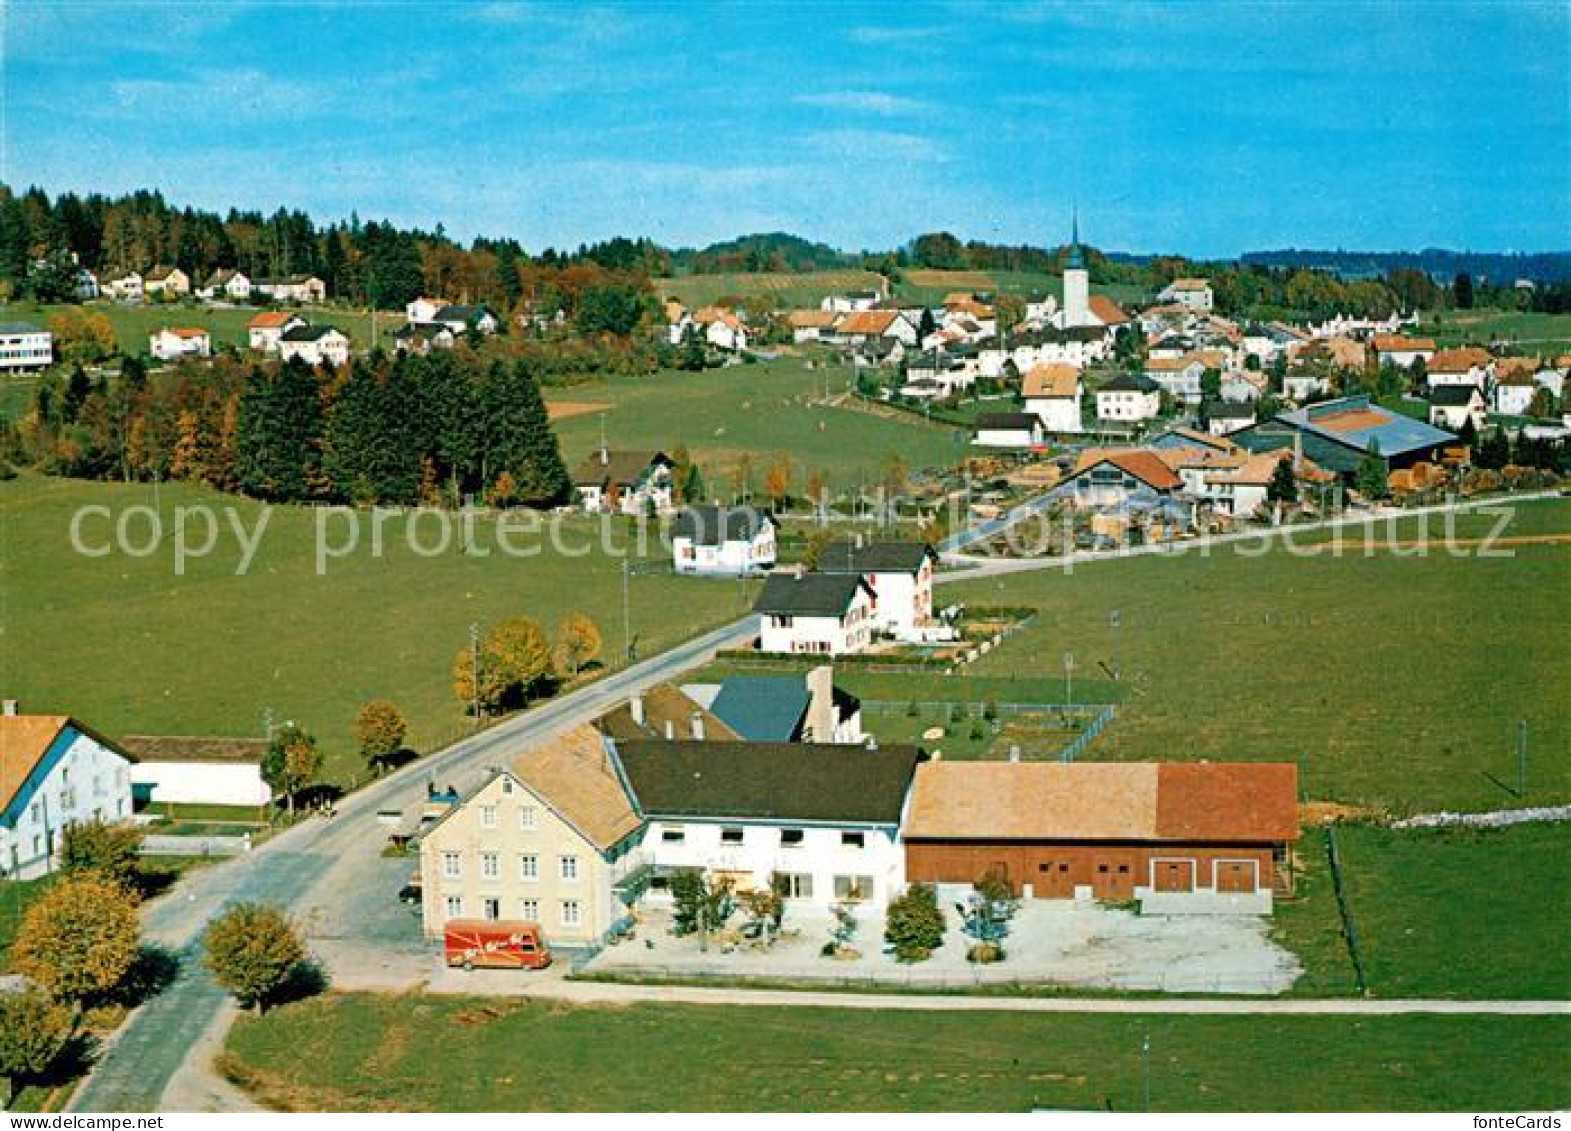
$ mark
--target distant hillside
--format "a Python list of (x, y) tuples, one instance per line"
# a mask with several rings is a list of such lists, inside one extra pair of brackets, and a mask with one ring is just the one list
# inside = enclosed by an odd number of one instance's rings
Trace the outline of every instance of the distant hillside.
[(710, 245), (702, 249), (681, 249), (671, 253), (672, 270), (678, 274), (703, 274), (769, 272), (791, 273), (830, 270), (857, 266), (860, 258), (827, 245), (782, 232), (748, 235)]
[(1542, 283), (1571, 281), (1571, 252), (1517, 253), (1463, 252), (1432, 248), (1414, 252), (1384, 252), (1332, 251), (1295, 248), (1245, 253), (1240, 262), (1260, 266), (1319, 269), (1333, 272), (1346, 278), (1379, 277), (1394, 269), (1411, 269), (1425, 272), (1437, 281), (1448, 282), (1460, 272), (1499, 286), (1509, 286), (1520, 278)]

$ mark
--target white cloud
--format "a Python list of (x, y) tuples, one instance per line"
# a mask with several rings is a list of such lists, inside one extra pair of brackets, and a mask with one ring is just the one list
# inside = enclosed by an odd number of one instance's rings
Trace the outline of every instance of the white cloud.
[(861, 91), (850, 90), (800, 95), (792, 100), (798, 104), (888, 116), (918, 113), (929, 109), (929, 104), (919, 100), (877, 91)]
[(926, 163), (947, 161), (950, 155), (947, 149), (932, 138), (904, 132), (847, 128), (811, 132), (803, 136), (804, 143), (821, 154), (842, 159)]

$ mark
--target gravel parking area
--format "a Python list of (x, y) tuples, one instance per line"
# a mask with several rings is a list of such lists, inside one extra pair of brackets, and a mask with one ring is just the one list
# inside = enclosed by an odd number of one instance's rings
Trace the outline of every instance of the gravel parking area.
[(951, 898), (940, 898), (951, 926), (943, 944), (926, 963), (900, 964), (882, 949), (883, 916), (870, 914), (862, 918), (852, 945), (862, 953), (855, 959), (825, 958), (819, 951), (829, 936), (830, 916), (786, 915), (781, 938), (768, 950), (714, 938), (705, 953), (695, 938), (671, 935), (668, 915), (648, 915), (633, 939), (608, 948), (587, 964), (586, 972), (683, 978), (702, 977), (865, 984), (874, 983), (940, 988), (1019, 983), (1059, 985), (1083, 989), (1276, 995), (1288, 989), (1301, 971), (1295, 957), (1268, 938), (1269, 918), (1250, 916), (1145, 916), (1095, 903), (1044, 900), (1022, 902), (1004, 942), (1006, 961), (981, 967), (966, 961), (970, 941), (959, 929)]

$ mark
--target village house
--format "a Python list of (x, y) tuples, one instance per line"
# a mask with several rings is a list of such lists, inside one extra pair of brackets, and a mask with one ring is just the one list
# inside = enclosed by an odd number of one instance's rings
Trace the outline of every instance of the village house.
[(1254, 357), (1262, 369), (1270, 368), (1280, 357), (1290, 361), (1309, 342), (1309, 336), (1304, 332), (1283, 323), (1275, 321), (1263, 324), (1251, 324), (1242, 334), (1239, 345), (1244, 355)]
[(122, 301), (141, 301), (145, 295), (144, 280), (141, 274), (134, 271), (120, 273), (103, 284), (103, 290), (111, 298)]
[(502, 325), (493, 311), (485, 305), (446, 304), (437, 309), (429, 320), (414, 320), (418, 324), (429, 322), (446, 328), (456, 337), (473, 331), (483, 336), (494, 336)]
[(1487, 397), (1491, 395), (1496, 363), (1494, 357), (1487, 351), (1475, 346), (1436, 351), (1426, 364), (1425, 378), (1431, 393), (1442, 386), (1474, 386)]
[(976, 418), (973, 443), (977, 446), (1010, 449), (1037, 449), (1045, 446), (1045, 431), (1041, 417), (1029, 412), (980, 413)]
[[(1202, 471), (1202, 488), (1195, 493), (1210, 504), (1216, 513), (1235, 518), (1257, 517), (1267, 505), (1271, 484), (1282, 461), (1295, 461), (1295, 455), (1289, 448), (1250, 454), (1235, 466), (1210, 469)], [(1298, 458), (1294, 474), (1296, 483), (1303, 485), (1318, 485), (1330, 482), (1334, 477), (1318, 468), (1308, 459)]]
[(347, 364), (350, 350), (350, 340), (343, 332), (331, 326), (302, 324), (284, 330), (278, 340), (278, 351), (282, 360), (287, 361), (297, 358), (313, 366), (326, 364), (337, 367)]
[(155, 265), (142, 279), (143, 292), (148, 297), (161, 294), (171, 298), (190, 294), (191, 288), (189, 276), (182, 270), (177, 267), (166, 265)]
[(1470, 384), (1458, 385), (1443, 384), (1432, 389), (1429, 396), (1429, 422), (1437, 427), (1459, 432), (1469, 420), (1476, 434), (1482, 431), (1487, 419), (1488, 405), (1479, 387)]
[(1546, 371), (1539, 358), (1531, 357), (1510, 357), (1497, 359), (1493, 395), (1493, 410), (1496, 414), (1511, 416), (1526, 416), (1531, 414), (1531, 409), (1540, 389), (1561, 385), (1558, 375), (1550, 372), (1543, 381), (1539, 376)]
[(761, 616), (759, 650), (766, 653), (835, 656), (866, 651), (872, 641), (873, 591), (860, 574), (827, 574), (797, 570), (785, 573), (770, 573), (753, 608)]
[(1217, 436), (1226, 436), (1254, 424), (1256, 420), (1256, 410), (1252, 403), (1225, 399), (1210, 406), (1207, 410), (1207, 426), (1210, 433)]
[(1198, 404), (1202, 398), (1201, 380), (1206, 368), (1200, 359), (1190, 354), (1175, 358), (1148, 358), (1144, 364), (1143, 375), (1176, 400), (1186, 404)]
[(797, 344), (821, 341), (832, 335), (835, 326), (841, 315), (827, 310), (801, 310), (789, 312), (787, 321), (792, 333), (793, 342)]
[(1074, 471), (1049, 491), (1050, 497), (1061, 500), (1078, 509), (1099, 510), (1126, 505), (1132, 501), (1151, 502), (1173, 497), (1183, 486), (1183, 480), (1154, 452), (1144, 449), (1091, 449), (1081, 454)]
[(75, 291), (77, 298), (83, 301), (87, 301), (100, 297), (102, 290), (98, 276), (92, 271), (84, 266), (78, 265), (76, 276)]
[(166, 327), (149, 336), (149, 351), (154, 358), (169, 361), (188, 356), (208, 357), (212, 352), (210, 335), (205, 329), (194, 327)]
[(1180, 278), (1174, 280), (1158, 294), (1158, 303), (1171, 303), (1195, 312), (1209, 313), (1214, 307), (1214, 292), (1208, 280), (1199, 278)]
[(422, 295), (405, 304), (406, 318), (409, 323), (426, 324), (435, 322), (438, 311), (453, 304), (448, 299), (430, 297)]
[(446, 324), (434, 322), (407, 322), (392, 333), (395, 352), (408, 353), (419, 356), (427, 356), (434, 349), (452, 349), (457, 340), (454, 333)]
[(254, 290), (278, 302), (293, 302), (299, 304), (320, 305), (326, 301), (327, 291), (325, 282), (317, 276), (309, 274), (292, 274), (283, 277), (257, 279), (252, 282)]
[(53, 363), (53, 333), (28, 322), (9, 321), (0, 323), (0, 371), (10, 372), (39, 370), (47, 367)]
[(776, 560), (776, 522), (767, 512), (748, 506), (703, 505), (686, 507), (675, 519), (671, 532), (674, 567), (677, 573), (737, 576), (752, 576), (772, 570)]
[(670, 878), (687, 870), (730, 881), (738, 891), (779, 885), (788, 907), (825, 911), (836, 902), (854, 902), (880, 909), (905, 888), (904, 857), (898, 835), (921, 751), (911, 746), (843, 746), (807, 743), (643, 742), (616, 743), (622, 773), (647, 824), (641, 847), (652, 869), (647, 904), (670, 906)]
[(820, 302), (820, 310), (831, 314), (838, 315), (870, 310), (877, 306), (883, 297), (878, 291), (864, 290), (845, 294), (834, 294), (825, 296)]
[(1290, 852), (1299, 835), (1296, 765), (1265, 763), (931, 762), (918, 765), (903, 834), (906, 878), (912, 882), (971, 885), (991, 875), (1005, 882), (1015, 894), (1026, 899), (1137, 900), (1144, 914), (1270, 914), (1275, 893), (1292, 892)]
[(121, 740), (120, 747), (132, 760), (130, 775), (133, 803), (137, 809), (173, 804), (230, 806), (258, 808), (269, 804), (274, 795), (262, 776), (262, 764), (268, 749), (266, 740), (218, 737), (129, 736)]
[(1082, 369), (1109, 356), (1111, 351), (1111, 335), (1108, 330), (1092, 325), (1064, 328), (1045, 327), (1011, 335), (1011, 347), (1007, 355), (1021, 374), (1040, 365), (1066, 363)]
[[(807, 742), (860, 745), (865, 739), (861, 724), (861, 705), (857, 697), (834, 685), (832, 668), (826, 664), (811, 669), (804, 675), (728, 675), (721, 684), (685, 684), (682, 690), (705, 706), (738, 740), (753, 742)], [(716, 733), (709, 736), (717, 740), (726, 736)]]
[(639, 844), (645, 827), (618, 765), (612, 743), (589, 725), (580, 725), (512, 758), (432, 824), (419, 839), (423, 926), (427, 937), (440, 937), (447, 922), (456, 919), (521, 920), (537, 924), (552, 951), (593, 953), (624, 925), (648, 868)]
[(817, 568), (821, 573), (858, 575), (868, 584), (873, 594), (872, 625), (875, 633), (904, 641), (920, 641), (947, 634), (934, 631), (940, 628), (934, 621), (933, 582), (938, 556), (929, 544), (919, 541), (883, 541), (860, 545), (850, 540), (836, 540), (826, 544), (820, 552)]
[(236, 302), (244, 302), (249, 300), (252, 288), (251, 278), (236, 269), (220, 269), (213, 272), (198, 291), (198, 296), (207, 301), (226, 300)]
[(673, 504), (672, 459), (663, 452), (656, 450), (614, 450), (602, 444), (585, 459), (574, 474), (573, 481), (579, 507), (589, 513), (607, 512), (636, 515), (669, 510)]
[(264, 353), (278, 353), (282, 334), (307, 325), (306, 320), (296, 313), (284, 311), (264, 311), (251, 319), (247, 324), (249, 348)]
[(836, 324), (833, 333), (834, 338), (848, 344), (857, 345), (872, 339), (890, 339), (898, 341), (907, 346), (915, 346), (918, 338), (918, 326), (901, 310), (868, 310), (843, 315)]
[(1301, 404), (1312, 399), (1329, 395), (1332, 390), (1332, 380), (1327, 373), (1306, 367), (1301, 367), (1287, 371), (1283, 378), (1283, 392), (1285, 397), (1293, 402)]
[(1142, 374), (1120, 373), (1096, 391), (1097, 416), (1101, 422), (1138, 424), (1156, 418), (1160, 412), (1160, 387)]
[(1022, 375), (1021, 393), (1025, 411), (1040, 417), (1045, 431), (1053, 433), (1077, 433), (1083, 431), (1081, 374), (1079, 369), (1066, 363), (1041, 364)]
[(1430, 338), (1415, 338), (1400, 334), (1373, 334), (1369, 340), (1369, 348), (1377, 365), (1390, 364), (1402, 369), (1409, 369), (1420, 359), (1427, 365), (1436, 352), (1436, 342)]
[[(730, 352), (744, 351), (748, 345), (748, 334), (746, 326), (737, 314), (720, 307), (710, 306), (699, 309), (691, 315), (691, 323), (711, 347)], [(673, 334), (673, 344), (680, 344), (685, 327)]]
[(68, 715), (20, 715), (15, 700), (6, 700), (0, 718), (0, 876), (9, 880), (30, 880), (55, 870), (66, 826), (96, 820), (115, 822), (132, 815), (131, 758), (117, 745)]

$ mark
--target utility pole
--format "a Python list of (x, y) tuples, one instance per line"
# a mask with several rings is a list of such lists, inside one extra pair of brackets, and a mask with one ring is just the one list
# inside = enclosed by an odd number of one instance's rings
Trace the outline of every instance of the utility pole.
[(630, 569), (628, 561), (625, 557), (622, 561), (622, 593), (624, 640), (624, 652), (626, 662), (630, 664), (633, 657), (633, 648), (630, 627)]
[(480, 664), (479, 657), (480, 627), (477, 622), (472, 622), (469, 628), (471, 652), (472, 711), (475, 729), (479, 729), (481, 722), (480, 687)]
[(1110, 615), (1110, 623), (1112, 631), (1113, 657), (1113, 672), (1115, 681), (1121, 681), (1121, 669), (1119, 657), (1119, 640), (1121, 624), (1121, 610), (1113, 609)]
[(1065, 676), (1066, 694), (1066, 708), (1072, 708), (1073, 703), (1072, 690), (1072, 676), (1075, 661), (1072, 653), (1066, 651), (1063, 655), (1063, 663)]
[(264, 734), (267, 741), (270, 743), (273, 737), (274, 725), (274, 714), (273, 710), (270, 706), (264, 708), (263, 717)]
[(1518, 720), (1517, 737), (1517, 791), (1519, 796), (1525, 796), (1528, 755), (1527, 728), (1527, 719)]

